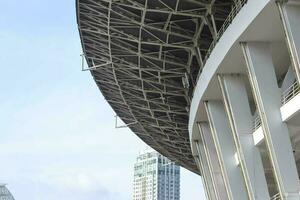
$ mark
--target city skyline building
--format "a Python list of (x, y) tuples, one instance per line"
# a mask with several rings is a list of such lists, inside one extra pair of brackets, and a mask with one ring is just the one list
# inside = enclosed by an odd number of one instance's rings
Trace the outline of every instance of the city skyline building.
[(14, 198), (8, 189), (7, 190), (6, 184), (0, 184), (0, 200), (14, 200)]
[(133, 200), (180, 200), (180, 167), (173, 162), (168, 159), (152, 149), (148, 149), (141, 152), (139, 154), (134, 165), (134, 172), (133, 195)]

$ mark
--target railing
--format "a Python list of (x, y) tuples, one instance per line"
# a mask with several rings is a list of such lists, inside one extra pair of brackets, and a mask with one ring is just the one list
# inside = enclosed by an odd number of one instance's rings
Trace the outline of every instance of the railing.
[(239, 2), (234, 5), (236, 6), (234, 6), (229, 14), (221, 27), (218, 32), (215, 39), (214, 39), (209, 48), (203, 62), (205, 65), (205, 63), (210, 55), (215, 46), (223, 34), (236, 16), (244, 5), (247, 3), (247, 0), (240, 0)]
[(286, 104), (288, 102), (294, 97), (298, 94), (300, 93), (300, 88), (298, 82), (296, 81), (295, 83), (290, 86), (287, 90), (283, 92), (281, 99), (281, 101), (282, 105)]
[(253, 132), (257, 130), (261, 125), (261, 119), (259, 115), (255, 115), (257, 116), (254, 116), (253, 125)]
[(272, 200), (281, 200), (280, 194), (278, 193), (274, 195), (269, 199)]
[[(232, 9), (227, 17), (216, 35), (216, 36), (210, 45), (205, 56), (203, 60), (203, 63), (202, 68), (203, 68), (206, 62), (210, 55), (217, 43), (228, 27), (232, 22), (233, 20), (242, 8), (247, 2), (249, 0), (240, 0), (239, 2), (235, 4), (235, 5)], [(197, 76), (197, 81), (199, 78), (201, 73), (199, 72)], [(200, 71), (202, 70), (201, 68)]]
[[(286, 104), (288, 102), (294, 97), (298, 94), (300, 93), (300, 87), (298, 83), (296, 82), (295, 82), (283, 93), (281, 99), (282, 105)], [(259, 115), (255, 115), (254, 117), (253, 124), (253, 132), (257, 130), (261, 125), (261, 120)]]
[[(287, 197), (295, 197), (299, 198), (300, 194), (299, 196), (299, 193), (287, 193), (283, 195), (284, 197), (282, 198), (287, 199)], [(271, 200), (283, 200), (281, 197), (279, 193), (276, 194), (269, 199)]]

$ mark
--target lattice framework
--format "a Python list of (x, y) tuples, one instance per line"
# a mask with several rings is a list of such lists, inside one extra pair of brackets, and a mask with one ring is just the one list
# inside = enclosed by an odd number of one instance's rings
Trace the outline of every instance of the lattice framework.
[(218, 40), (218, 32), (233, 7), (242, 2), (239, 0), (77, 0), (77, 7), (78, 25), (85, 57), (92, 75), (102, 93), (117, 114), (141, 139), (167, 157), (192, 171), (197, 172), (197, 168), (191, 153), (188, 132), (188, 113), (193, 91), (197, 77), (203, 66), (203, 60), (212, 42)]

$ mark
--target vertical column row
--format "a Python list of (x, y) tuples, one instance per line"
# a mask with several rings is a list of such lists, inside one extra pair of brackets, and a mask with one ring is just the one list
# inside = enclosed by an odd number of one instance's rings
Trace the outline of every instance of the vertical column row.
[(236, 146), (237, 154), (241, 164), (242, 174), (243, 174), (249, 197), (251, 199), (265, 200), (269, 198), (269, 195), (262, 162), (258, 149), (255, 147), (252, 135), (252, 130), (253, 118), (251, 113), (250, 106), (245, 85), (243, 78), (246, 77), (239, 75), (219, 75), (218, 77), (220, 86), (222, 93), (224, 103), (235, 145)]
[[(206, 178), (209, 174), (209, 181), (211, 192), (215, 192), (214, 198), (218, 199), (257, 200), (266, 200), (270, 198), (265, 172), (269, 170), (264, 167), (259, 149), (255, 145), (253, 140), (252, 129), (253, 119), (245, 83), (246, 76), (239, 75), (219, 74), (218, 79), (222, 95), (222, 100), (210, 100), (205, 102), (205, 106), (208, 122), (198, 122), (199, 131), (201, 142), (197, 145), (199, 149), (202, 159), (206, 159), (203, 163)], [(279, 194), (280, 200), (299, 200), (299, 178), (296, 165), (289, 133), (287, 126), (282, 120), (280, 111), (281, 103), (281, 92), (278, 86), (277, 79), (273, 62), (269, 43), (259, 42), (246, 42), (241, 44), (242, 49), (246, 63), (250, 84), (257, 111), (260, 117), (264, 136), (268, 160), (270, 160), (271, 167)], [(284, 28), (286, 39), (292, 62), (292, 67), (298, 82), (300, 85), (300, 0), (289, 0), (277, 2)], [(289, 70), (287, 75), (293, 77), (293, 73)], [(283, 83), (284, 88), (288, 87), (289, 83)], [(293, 81), (293, 78), (288, 78), (287, 81)], [(235, 155), (238, 159), (238, 165), (236, 161)]]
[(216, 189), (214, 184), (212, 175), (209, 169), (209, 166), (207, 157), (205, 156), (204, 149), (202, 142), (196, 141), (195, 142), (195, 143), (199, 160), (200, 167), (202, 171), (202, 174), (204, 178), (204, 182), (207, 193), (209, 200), (218, 200), (217, 193)]
[(250, 42), (248, 43), (243, 43), (242, 47), (246, 62), (251, 86), (258, 112), (262, 122), (262, 127), (269, 155), (279, 192), (282, 199), (299, 199), (298, 190), (298, 186), (299, 184), (297, 170), (295, 162), (289, 133), (286, 125), (282, 121), (280, 110), (281, 104), (281, 93), (279, 88), (278, 88), (276, 76), (269, 45), (268, 43), (258, 42)]
[(289, 1), (285, 1), (279, 2), (277, 3), (279, 10), (286, 37), (286, 39), (291, 58), (292, 65), (294, 69), (297, 80), (300, 85), (300, 31), (300, 2), (297, 0), (291, 0)]
[(205, 101), (205, 106), (207, 113), (212, 135), (218, 158), (225, 186), (229, 199), (234, 199), (238, 200), (243, 199), (248, 199), (248, 197), (245, 185), (241, 171), (239, 167), (235, 161), (235, 156), (234, 156), (236, 152), (234, 143), (231, 136), (230, 128), (227, 121), (225, 112), (223, 104), (221, 101)]
[[(241, 75), (218, 75), (219, 84), (222, 95), (222, 101), (212, 100), (204, 102), (210, 128), (210, 132), (204, 133), (204, 122), (198, 123), (201, 141), (202, 155), (207, 159), (205, 163), (207, 174), (210, 174), (210, 182), (216, 193), (215, 198), (226, 196), (229, 199), (259, 199), (264, 200), (270, 198), (268, 187), (262, 162), (260, 153), (254, 143), (252, 133), (252, 116), (245, 83), (245, 77)], [(280, 100), (281, 96), (281, 92), (278, 87), (277, 80), (270, 50), (269, 43), (259, 42), (242, 43), (242, 48), (246, 62), (250, 83), (258, 113), (262, 122), (262, 127), (266, 143), (267, 150), (271, 164), (279, 194), (281, 199), (299, 199), (299, 183), (297, 170), (290, 139), (290, 135), (286, 125), (282, 120), (280, 110), (281, 104)], [(222, 176), (217, 177), (213, 167), (218, 166)], [(209, 147), (215, 148), (217, 162), (212, 160), (213, 151)], [(235, 155), (237, 154), (239, 165), (236, 164)], [(222, 180), (219, 185), (217, 184), (217, 180)], [(208, 136), (212, 136), (210, 144)], [(225, 189), (222, 193), (221, 184)]]
[(211, 172), (213, 178), (213, 182), (215, 186), (217, 194), (218, 199), (223, 200), (229, 199), (228, 198), (228, 197), (224, 183), (223, 178), (221, 171), (220, 166), (217, 155), (210, 129), (210, 128), (207, 122), (201, 122), (197, 124), (198, 126), (199, 131), (201, 140), (203, 144), (204, 150), (205, 155), (208, 161), (209, 168)]
[(207, 182), (205, 178), (204, 170), (203, 169), (203, 165), (200, 159), (200, 156), (198, 155), (194, 155), (194, 158), (195, 160), (199, 170), (202, 176), (202, 184), (204, 188), (205, 194), (207, 200), (211, 200), (210, 194), (208, 193), (210, 192), (208, 186), (207, 187)]

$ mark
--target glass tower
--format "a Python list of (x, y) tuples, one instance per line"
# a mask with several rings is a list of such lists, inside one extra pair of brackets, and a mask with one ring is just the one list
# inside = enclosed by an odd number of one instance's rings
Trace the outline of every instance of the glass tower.
[(147, 150), (140, 153), (136, 160), (134, 167), (134, 185), (133, 200), (180, 200), (180, 167), (175, 164), (168, 159), (157, 152), (153, 150)]
[(4, 184), (0, 184), (0, 200), (14, 200), (13, 196), (12, 195), (6, 187), (6, 185)]

